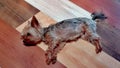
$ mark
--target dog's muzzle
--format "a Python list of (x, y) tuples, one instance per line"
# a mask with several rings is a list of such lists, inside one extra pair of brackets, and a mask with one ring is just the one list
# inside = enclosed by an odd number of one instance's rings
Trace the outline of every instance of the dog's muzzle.
[(33, 42), (34, 41), (29, 41), (23, 40), (24, 45), (27, 46), (36, 46), (37, 43)]

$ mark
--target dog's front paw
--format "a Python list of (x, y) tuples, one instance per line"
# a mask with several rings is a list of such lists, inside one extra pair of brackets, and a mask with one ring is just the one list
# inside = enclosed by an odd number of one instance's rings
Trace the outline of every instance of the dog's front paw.
[(55, 64), (57, 62), (57, 58), (56, 57), (52, 57), (51, 61), (52, 59), (52, 64)]
[(51, 57), (52, 57), (50, 53), (48, 52), (49, 53), (45, 53), (46, 59), (46, 64), (49, 65), (50, 65), (51, 61)]
[(47, 58), (46, 61), (47, 65), (50, 65), (50, 63), (55, 64), (57, 61), (57, 57), (55, 56), (54, 55), (51, 59)]
[(46, 62), (47, 65), (50, 65), (51, 61), (52, 63), (51, 59), (47, 59)]

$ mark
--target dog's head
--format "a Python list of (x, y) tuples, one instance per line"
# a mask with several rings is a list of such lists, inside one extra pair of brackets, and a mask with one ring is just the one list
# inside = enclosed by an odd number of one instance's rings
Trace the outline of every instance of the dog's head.
[(107, 19), (107, 15), (106, 17), (105, 14), (101, 12), (94, 12), (90, 15), (92, 16), (92, 20), (98, 21), (102, 21), (106, 19)]
[(42, 32), (41, 34), (41, 29), (42, 29), (39, 23), (38, 22), (38, 21), (35, 17), (34, 15), (32, 19), (30, 23), (30, 21), (28, 21), (28, 25), (26, 25), (21, 34), (22, 36), (23, 41), (24, 45), (29, 46), (33, 46), (40, 42), (41, 42)]

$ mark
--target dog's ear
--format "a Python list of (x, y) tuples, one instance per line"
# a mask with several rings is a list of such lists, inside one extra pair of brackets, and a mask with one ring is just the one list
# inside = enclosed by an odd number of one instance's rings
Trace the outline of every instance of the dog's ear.
[(31, 22), (29, 20), (28, 22), (28, 26), (31, 26)]
[(38, 21), (35, 16), (33, 16), (31, 22), (31, 26), (35, 28), (40, 28), (41, 27)]

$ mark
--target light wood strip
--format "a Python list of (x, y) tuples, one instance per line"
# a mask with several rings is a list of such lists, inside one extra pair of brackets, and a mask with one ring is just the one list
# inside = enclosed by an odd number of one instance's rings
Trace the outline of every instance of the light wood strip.
[(43, 12), (52, 18), (57, 21), (60, 21), (66, 19), (77, 17), (86, 17), (91, 18), (90, 15), (90, 13), (82, 8), (79, 7), (71, 2), (67, 0), (51, 0), (53, 1), (49, 0), (24, 0), (29, 3), (35, 7)]

